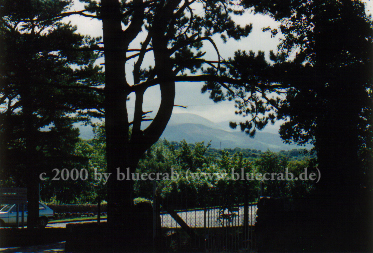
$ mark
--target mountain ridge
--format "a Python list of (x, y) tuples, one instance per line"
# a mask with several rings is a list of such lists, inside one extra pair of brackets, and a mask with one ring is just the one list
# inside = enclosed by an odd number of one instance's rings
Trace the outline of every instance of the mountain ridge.
[[(161, 137), (161, 139), (165, 139), (178, 142), (184, 140), (188, 143), (192, 143), (201, 142), (210, 143), (212, 148), (222, 149), (227, 148), (244, 148), (260, 150), (264, 151), (269, 150), (273, 151), (288, 150), (296, 148), (310, 148), (310, 146), (298, 146), (294, 144), (285, 144), (280, 137), (278, 133), (274, 133), (270, 131), (276, 131), (274, 127), (268, 132), (258, 130), (253, 138), (239, 130), (227, 130), (230, 126), (224, 127), (224, 122), (216, 123), (196, 114), (182, 113), (178, 113), (172, 115), (170, 120), (166, 128)], [(82, 138), (89, 139), (93, 138), (93, 133), (89, 134), (92, 129), (87, 129), (87, 127), (79, 126)], [(146, 121), (142, 124), (143, 129), (147, 127), (150, 123)]]
[(169, 141), (174, 141), (179, 142), (184, 140), (188, 143), (203, 142), (210, 143), (212, 148), (222, 149), (227, 148), (242, 148), (255, 149), (264, 151), (269, 150), (275, 151), (286, 150), (290, 150), (296, 148), (300, 148), (300, 146), (286, 144), (283, 142), (278, 134), (267, 133), (258, 131), (253, 138), (241, 131), (229, 132), (224, 130), (211, 128), (200, 124), (188, 123), (183, 124), (173, 125), (169, 125), (165, 130), (161, 137), (166, 139)]

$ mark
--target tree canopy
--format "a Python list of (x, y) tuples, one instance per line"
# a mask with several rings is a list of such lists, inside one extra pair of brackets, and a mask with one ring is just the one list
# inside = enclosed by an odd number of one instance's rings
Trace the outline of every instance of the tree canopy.
[[(368, 159), (367, 153), (371, 148), (371, 133), (372, 119), (369, 115), (372, 107), (371, 91), (372, 87), (372, 68), (373, 30), (371, 18), (367, 16), (364, 5), (361, 1), (344, 0), (340, 1), (249, 1), (243, 1), (246, 6), (253, 6), (256, 12), (268, 14), (281, 23), (279, 30), (267, 28), (273, 35), (280, 33), (285, 37), (279, 47), (279, 53), (271, 55), (272, 64), (264, 62), (263, 55), (244, 52), (237, 52), (225, 71), (225, 76), (247, 81), (243, 84), (230, 85), (231, 92), (225, 92), (220, 83), (210, 82), (205, 87), (215, 93), (214, 99), (228, 98), (236, 100), (238, 113), (249, 117), (248, 121), (240, 123), (241, 129), (253, 135), (256, 129), (261, 129), (270, 121), (277, 119), (287, 119), (286, 123), (281, 126), (280, 134), (288, 142), (293, 141), (302, 144), (310, 142), (314, 143), (321, 175), (320, 183), (316, 185), (319, 214), (314, 217), (328, 217), (329, 227), (344, 223), (348, 213), (355, 213), (354, 225), (345, 226), (338, 232), (343, 240), (360, 240), (366, 236), (366, 230), (362, 229), (361, 236), (350, 232), (352, 226), (363, 227), (368, 216), (363, 210), (359, 212), (341, 204), (347, 202), (366, 210), (367, 203), (372, 203), (371, 167), (366, 167)], [(319, 244), (326, 248), (328, 238)], [(346, 241), (346, 247), (354, 247)], [(233, 127), (238, 125), (232, 122)]]
[[(105, 60), (105, 119), (106, 127), (108, 172), (115, 172), (116, 168), (129, 168), (134, 171), (140, 158), (148, 148), (158, 140), (166, 126), (174, 108), (175, 88), (175, 81), (202, 81), (219, 78), (214, 73), (206, 75), (199, 75), (200, 71), (204, 65), (211, 65), (218, 69), (220, 60), (219, 52), (210, 36), (217, 34), (227, 37), (238, 39), (243, 36), (247, 36), (251, 29), (251, 25), (241, 28), (232, 21), (232, 14), (241, 14), (242, 10), (234, 3), (229, 1), (140, 1), (122, 2), (110, 0), (102, 0), (101, 5), (92, 1), (88, 1), (87, 8), (103, 21), (103, 36)], [(115, 220), (115, 224), (125, 224), (123, 215), (112, 213), (110, 210), (126, 210), (129, 214), (133, 203), (133, 182), (118, 182), (113, 180), (109, 182), (109, 217), (108, 223)], [(144, 94), (147, 88), (159, 85), (161, 96), (161, 101), (158, 111), (147, 128), (142, 130), (141, 124), (149, 112), (144, 112), (143, 108)], [(204, 42), (212, 43), (217, 52), (217, 61), (211, 61), (203, 58), (202, 46)], [(136, 98), (132, 121), (129, 120), (129, 111), (125, 102), (132, 92)], [(144, 60), (147, 55), (154, 57), (154, 66), (147, 68), (143, 67)], [(133, 70), (126, 69), (126, 62), (134, 59)], [(142, 39), (138, 48), (132, 48), (135, 38)], [(130, 126), (132, 127), (131, 136), (128, 135)]]
[[(1, 116), (1, 165), (5, 166), (12, 149), (26, 149), (24, 163), (30, 173), (30, 199), (35, 207), (37, 165), (43, 149), (53, 147), (39, 143), (45, 134), (55, 137), (55, 145), (68, 146), (75, 142), (76, 134), (71, 128), (71, 113), (95, 111), (96, 116), (105, 114), (107, 172), (115, 174), (120, 169), (134, 172), (142, 156), (161, 137), (175, 106), (175, 82), (205, 82), (202, 92), (209, 92), (213, 101), (235, 100), (238, 114), (250, 119), (239, 124), (241, 129), (254, 136), (257, 129), (263, 129), (268, 123), (280, 119), (288, 120), (279, 131), (285, 140), (302, 144), (314, 142), (322, 175), (319, 192), (339, 205), (342, 200), (355, 201), (360, 197), (366, 176), (359, 155), (367, 158), (371, 150), (372, 54), (372, 24), (366, 14), (362, 2), (349, 0), (332, 1), (322, 0), (283, 1), (253, 0), (234, 1), (188, 0), (156, 1), (80, 0), (86, 3), (86, 10), (75, 12), (68, 11), (69, 1), (3, 1), (1, 5), (1, 103), (4, 107)], [(240, 27), (233, 21), (233, 15), (241, 15), (249, 8), (272, 17), (281, 23), (280, 29), (265, 28), (274, 36), (281, 33), (284, 37), (277, 54), (271, 53), (271, 64), (266, 61), (263, 53), (237, 51), (232, 59), (223, 60), (212, 36), (218, 34), (224, 39), (239, 39), (248, 35), (252, 26)], [(129, 237), (137, 222), (133, 207), (134, 181), (118, 181), (112, 176), (108, 183), (108, 226), (124, 226)], [(103, 24), (103, 42), (98, 46), (99, 39), (77, 35), (71, 25), (60, 23), (61, 18), (75, 14), (101, 19)], [(201, 146), (192, 151), (183, 143), (179, 160), (182, 166), (203, 166), (205, 149)], [(161, 95), (161, 102), (154, 118), (150, 119), (143, 107), (146, 90), (158, 85)], [(103, 91), (96, 87), (101, 84), (99, 69), (94, 63), (99, 55), (94, 50), (103, 51), (105, 58), (105, 85)], [(209, 42), (217, 52), (216, 60), (206, 59), (202, 46)], [(56, 132), (66, 132), (69, 139), (59, 143)], [(131, 113), (126, 101), (134, 94), (135, 106)], [(51, 125), (56, 130), (43, 133), (40, 128)], [(151, 66), (144, 66), (146, 57), (150, 57), (155, 63)], [(278, 168), (280, 162), (268, 155), (268, 159)], [(228, 166), (229, 158), (225, 156), (219, 166)], [(142, 121), (152, 121), (148, 127), (143, 128)], [(132, 68), (128, 67), (130, 61), (134, 62)]]
[[(206, 83), (205, 90), (210, 90), (214, 101), (226, 98), (236, 100), (237, 113), (250, 118), (246, 122), (240, 123), (240, 128), (254, 136), (256, 129), (262, 129), (268, 122), (284, 118), (287, 122), (281, 126), (280, 134), (285, 141), (303, 144), (310, 142), (315, 144), (324, 177), (323, 186), (336, 193), (344, 189), (348, 192), (357, 192), (361, 186), (363, 174), (357, 154), (361, 145), (365, 145), (368, 137), (361, 137), (363, 141), (359, 143), (359, 125), (371, 126), (366, 116), (372, 105), (370, 94), (372, 87), (371, 62), (372, 46), (372, 22), (366, 14), (363, 3), (356, 1), (303, 1), (299, 2), (269, 1), (243, 1), (246, 6), (253, 6), (256, 12), (268, 14), (281, 23), (280, 29), (265, 28), (274, 35), (281, 33), (284, 37), (277, 54), (271, 54), (272, 63), (265, 62), (264, 55), (239, 51), (228, 65), (223, 75), (245, 82), (228, 85), (228, 91), (218, 82)], [(237, 123), (231, 123), (232, 127), (236, 127)]]
[(39, 189), (39, 175), (42, 169), (52, 170), (54, 166), (58, 167), (78, 161), (80, 158), (73, 153), (75, 144), (78, 140), (78, 129), (73, 129), (72, 124), (79, 119), (75, 115), (99, 116), (102, 109), (102, 99), (95, 87), (101, 85), (103, 80), (100, 73), (100, 68), (94, 64), (99, 54), (85, 49), (97, 44), (100, 39), (76, 34), (76, 27), (61, 22), (61, 13), (67, 11), (71, 1), (5, 1), (0, 3), (1, 18), (0, 22), (1, 46), (0, 61), (1, 87), (0, 103), (2, 107), (0, 117), (1, 154), (0, 158), (2, 183), (11, 186), (27, 186), (28, 190), (29, 212), (29, 227), (33, 228), (37, 217)]

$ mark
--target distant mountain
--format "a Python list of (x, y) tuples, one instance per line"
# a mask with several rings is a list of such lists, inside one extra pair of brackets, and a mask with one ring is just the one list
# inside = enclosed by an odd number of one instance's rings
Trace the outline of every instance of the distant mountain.
[(205, 118), (195, 114), (185, 113), (174, 113), (171, 117), (170, 121), (169, 121), (168, 125), (179, 125), (189, 123), (198, 124), (213, 128), (215, 128), (217, 127), (216, 123), (213, 122)]
[(93, 139), (94, 135), (93, 131), (93, 127), (89, 125), (78, 124), (74, 124), (74, 126), (79, 128), (80, 132), (80, 138), (86, 140), (88, 140)]
[[(274, 125), (273, 125), (270, 123), (269, 122), (265, 128), (259, 131), (262, 132), (270, 133), (274, 134), (278, 134), (279, 128), (279, 123), (277, 123)], [(239, 124), (236, 129), (234, 129), (230, 128), (229, 123), (232, 121), (223, 121), (221, 122), (215, 123), (220, 129), (228, 131), (241, 131), (240, 128)], [(246, 120), (238, 121), (240, 120), (236, 121), (233, 120), (234, 123), (235, 121), (238, 125), (240, 122), (244, 122)]]
[[(187, 113), (173, 113), (169, 121), (167, 127), (172, 126), (174, 126), (189, 123), (198, 124), (209, 127), (211, 128), (224, 130), (224, 127), (218, 123), (215, 123), (201, 116), (195, 114)], [(142, 127), (145, 128), (152, 122), (146, 121), (142, 123)], [(228, 128), (230, 127), (227, 124)]]
[[(179, 114), (173, 114), (161, 138), (165, 138), (169, 141), (176, 141), (178, 142), (184, 140), (188, 143), (202, 142), (209, 143), (210, 141), (212, 148), (247, 148), (265, 151), (269, 149), (273, 151), (288, 150), (301, 147), (295, 145), (284, 144), (280, 137), (275, 126), (270, 126), (267, 131), (257, 131), (257, 132), (254, 138), (249, 137), (248, 135), (238, 130), (229, 129), (229, 121), (223, 122), (215, 123), (198, 115), (185, 113), (181, 113)], [(85, 139), (89, 139), (93, 138), (92, 128), (85, 126), (79, 126), (81, 133), (81, 138)], [(150, 122), (144, 122), (143, 125), (144, 128), (148, 126)]]
[(168, 125), (161, 138), (165, 138), (169, 141), (176, 141), (178, 142), (184, 140), (188, 143), (202, 142), (211, 143), (211, 147), (219, 149), (220, 148), (237, 148), (235, 147), (254, 149), (265, 151), (269, 149), (273, 151), (290, 150), (298, 146), (292, 145), (284, 144), (278, 134), (267, 133), (261, 132), (257, 132), (254, 138), (249, 137), (247, 134), (239, 131), (231, 132), (219, 129), (216, 129), (199, 124), (185, 123), (186, 124)]
[(295, 145), (284, 144), (278, 133), (278, 127), (269, 124), (266, 128), (261, 131), (258, 131), (253, 139), (239, 130), (239, 126), (236, 130), (229, 128), (229, 121), (226, 121), (215, 123), (198, 115), (185, 113), (181, 113), (179, 114), (173, 114), (161, 138), (165, 138), (170, 141), (176, 141), (178, 142), (185, 139), (187, 143), (192, 143), (204, 141), (206, 143), (211, 142), (211, 146), (214, 148), (236, 148), (234, 147), (255, 149), (265, 151), (269, 149), (273, 151), (288, 150), (301, 147)]

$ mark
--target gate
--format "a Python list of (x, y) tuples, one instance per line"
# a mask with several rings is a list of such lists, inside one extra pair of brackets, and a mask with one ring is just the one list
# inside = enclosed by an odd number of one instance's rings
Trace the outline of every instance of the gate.
[[(158, 198), (155, 202), (159, 207), (154, 209), (158, 211), (157, 216), (160, 217), (159, 228), (153, 231), (158, 231), (160, 240), (162, 245), (157, 245), (163, 250), (167, 250), (181, 252), (185, 251), (204, 252), (254, 252), (256, 248), (255, 239), (255, 228), (257, 205), (255, 202), (249, 202), (249, 196), (244, 194), (239, 198), (235, 198), (236, 201), (226, 200), (231, 196), (219, 196), (217, 191), (213, 190), (206, 191), (202, 196), (191, 195), (186, 192), (182, 192), (163, 198)], [(236, 200), (242, 200), (241, 202)]]

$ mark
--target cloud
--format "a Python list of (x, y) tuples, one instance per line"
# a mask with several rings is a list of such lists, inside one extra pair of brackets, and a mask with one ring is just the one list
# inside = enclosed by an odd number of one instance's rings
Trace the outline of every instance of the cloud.
[[(174, 107), (174, 113), (191, 113), (199, 115), (208, 119), (214, 122), (229, 121), (227, 120), (244, 121), (242, 117), (235, 115), (234, 102), (226, 101), (215, 103), (209, 98), (209, 94), (201, 94), (202, 83), (178, 83), (176, 86), (176, 93), (175, 104), (188, 107), (186, 109), (179, 107)], [(270, 26), (277, 27), (278, 25), (272, 18), (248, 12), (245, 14), (234, 18), (236, 22), (243, 26), (252, 22), (253, 26), (252, 33), (246, 38), (237, 41), (231, 40), (224, 44), (218, 35), (213, 37), (222, 57), (226, 59), (234, 56), (234, 52), (238, 50), (255, 51), (263, 51), (267, 53), (271, 50), (276, 50), (279, 40), (279, 36), (272, 38), (269, 32), (262, 32), (262, 28)], [(75, 15), (65, 19), (65, 21), (69, 21), (78, 28), (77, 32), (97, 37), (102, 35), (102, 22), (95, 19)], [(153, 111), (152, 118), (159, 108), (160, 100), (160, 94), (159, 87), (151, 87), (146, 92), (143, 107), (145, 111)], [(206, 58), (210, 60), (217, 60), (218, 57), (213, 45), (207, 40), (203, 49), (206, 53)], [(127, 104), (129, 111), (129, 119), (133, 118), (133, 113), (135, 96), (131, 95)], [(142, 33), (131, 43), (130, 48), (138, 48), (140, 43), (145, 38), (146, 34)], [(146, 55), (146, 59), (141, 68), (146, 68), (150, 65), (154, 65), (154, 61), (151, 53)], [(79, 11), (84, 9), (84, 4), (75, 0), (71, 11)], [(132, 69), (134, 64), (134, 60), (127, 61), (126, 68), (127, 73), (132, 73)], [(127, 78), (128, 82), (133, 83), (132, 75), (128, 74)]]

